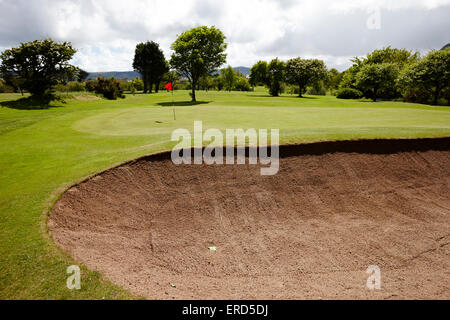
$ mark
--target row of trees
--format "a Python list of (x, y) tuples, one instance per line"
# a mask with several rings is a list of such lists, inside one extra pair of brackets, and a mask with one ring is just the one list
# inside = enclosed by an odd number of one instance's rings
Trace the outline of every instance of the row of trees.
[(200, 79), (200, 83), (204, 86), (207, 82), (209, 86), (210, 84), (210, 88), (214, 88), (218, 90), (225, 90), (230, 92), (233, 91), (251, 91), (251, 87), (247, 78), (241, 73), (230, 66), (227, 67), (221, 70), (220, 74), (214, 77), (207, 76)]
[[(432, 51), (422, 59), (418, 53), (400, 49), (387, 48), (376, 50), (365, 57), (352, 59), (354, 65), (341, 74), (335, 69), (328, 70), (322, 60), (295, 58), (284, 62), (276, 58), (269, 62), (260, 61), (252, 67), (249, 81), (230, 67), (217, 71), (226, 61), (226, 45), (224, 33), (214, 27), (201, 26), (182, 33), (171, 46), (173, 52), (170, 61), (166, 60), (163, 52), (156, 42), (139, 43), (136, 48), (133, 66), (142, 76), (142, 84), (135, 80), (127, 85), (132, 92), (142, 89), (145, 93), (160, 90), (161, 83), (172, 82), (181, 77), (189, 82), (187, 86), (191, 91), (192, 101), (196, 102), (196, 90), (214, 88), (218, 90), (250, 90), (250, 86), (265, 85), (272, 96), (278, 96), (287, 85), (296, 88), (292, 91), (302, 97), (309, 87), (308, 93), (321, 94), (328, 92), (336, 93), (339, 98), (352, 98), (367, 97), (376, 101), (380, 98), (389, 99), (402, 98), (407, 101), (430, 102), (437, 104), (443, 98), (448, 104), (450, 93), (450, 50)], [(69, 42), (57, 43), (50, 39), (22, 43), (19, 47), (6, 50), (0, 55), (2, 62), (0, 69), (2, 80), (0, 88), (13, 88), (17, 91), (26, 90), (39, 99), (51, 99), (55, 86), (76, 79), (83, 84), (89, 73), (74, 66), (69, 63), (76, 51)], [(97, 79), (97, 87), (99, 82), (105, 84), (101, 88), (117, 88), (123, 91), (124, 85), (112, 79), (106, 86), (103, 79)], [(123, 95), (119, 91), (108, 96), (116, 97)], [(90, 85), (86, 81), (86, 89)], [(93, 89), (97, 92), (102, 90)]]
[[(195, 101), (195, 90), (222, 90), (251, 91), (250, 84), (245, 76), (230, 66), (221, 70), (219, 74), (216, 70), (219, 66), (224, 63), (227, 56), (223, 53), (226, 47), (224, 40), (225, 38), (218, 29), (212, 28), (200, 27), (189, 31), (189, 32), (182, 34), (172, 46), (175, 52), (171, 59), (170, 63), (165, 59), (164, 54), (157, 43), (153, 42), (140, 43), (136, 46), (133, 68), (142, 75), (144, 93), (152, 93), (154, 89), (157, 93), (161, 87), (161, 82), (175, 82), (181, 78), (187, 78), (189, 85), (181, 85), (182, 88), (192, 90), (191, 95)], [(130, 85), (130, 91), (137, 89), (135, 85)], [(171, 72), (169, 66), (174, 68)]]
[(251, 86), (264, 85), (269, 88), (269, 93), (273, 96), (278, 96), (282, 91), (283, 82), (298, 87), (298, 94), (300, 98), (305, 94), (308, 87), (313, 86), (328, 79), (329, 73), (323, 61), (316, 59), (303, 59), (299, 57), (287, 61), (286, 63), (277, 58), (268, 63), (265, 61), (260, 61), (251, 68), (250, 81)]
[(363, 58), (354, 58), (352, 67), (342, 73), (335, 69), (328, 70), (322, 60), (295, 58), (284, 62), (274, 58), (270, 63), (261, 60), (251, 68), (250, 81), (251, 86), (266, 85), (269, 89), (269, 93), (273, 96), (278, 96), (283, 90), (286, 85), (296, 86), (295, 91), (301, 98), (309, 87), (308, 93), (317, 94), (325, 94), (329, 92), (336, 94), (338, 98), (353, 99), (365, 97), (376, 101), (380, 99), (402, 99), (406, 101), (439, 104), (449, 104), (450, 98), (450, 48), (430, 52), (422, 59), (418, 53), (402, 49), (387, 47), (372, 52)]
[(342, 88), (337, 96), (352, 97), (363, 96), (375, 100), (382, 98), (387, 99), (402, 98), (407, 101), (438, 104), (441, 98), (449, 102), (450, 72), (450, 50), (431, 51), (425, 57), (421, 58), (419, 53), (406, 50), (388, 47), (383, 49), (375, 50), (364, 58), (353, 58), (353, 66), (344, 72), (340, 86)]
[[(163, 53), (158, 44), (154, 42), (150, 42), (138, 44), (136, 48), (133, 64), (134, 69), (142, 74), (144, 85), (144, 93), (152, 91), (153, 85), (158, 92), (159, 85), (163, 78), (169, 71), (169, 66), (183, 77), (187, 78), (190, 84), (192, 101), (196, 103), (196, 91), (201, 84), (200, 82), (216, 72), (218, 68), (226, 62), (226, 56), (225, 51), (227, 47), (224, 34), (218, 29), (211, 27), (201, 26), (182, 33), (170, 47), (174, 51), (169, 63), (165, 58)], [(173, 81), (176, 75), (169, 72), (169, 80)]]
[[(144, 92), (152, 92), (153, 86), (157, 92), (164, 77), (172, 81), (176, 74), (169, 71), (169, 66), (183, 77), (187, 78), (191, 85), (192, 94), (192, 101), (196, 101), (195, 92), (201, 79), (209, 75), (216, 73), (218, 68), (226, 62), (226, 56), (225, 51), (227, 47), (224, 34), (217, 28), (202, 26), (182, 33), (172, 45), (173, 54), (169, 64), (158, 44), (154, 42), (141, 43), (137, 45), (133, 65), (134, 69), (141, 73), (144, 82), (143, 88)], [(51, 100), (55, 98), (53, 94), (54, 87), (74, 79), (85, 80), (87, 76), (86, 72), (69, 63), (76, 51), (69, 42), (58, 43), (50, 39), (22, 43), (19, 47), (6, 50), (0, 55), (2, 62), (0, 68), (1, 76), (5, 82), (2, 86), (7, 85), (30, 92), (32, 96), (41, 100)], [(106, 84), (104, 79), (98, 79), (98, 83), (105, 84), (101, 87), (115, 88), (119, 85), (113, 79)]]

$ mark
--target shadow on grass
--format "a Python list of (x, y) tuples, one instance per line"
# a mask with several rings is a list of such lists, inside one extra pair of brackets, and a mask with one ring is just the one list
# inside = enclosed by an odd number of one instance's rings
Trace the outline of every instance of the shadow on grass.
[(16, 100), (4, 101), (0, 102), (0, 106), (5, 107), (10, 109), (23, 110), (44, 110), (52, 108), (58, 108), (62, 106), (50, 105), (50, 101), (44, 100), (40, 100), (30, 97), (26, 97), (28, 98), (23, 98)]
[(281, 97), (295, 98), (299, 99), (303, 99), (316, 100), (321, 98), (319, 97), (325, 97), (323, 96), (304, 96), (300, 97), (297, 95), (291, 95), (287, 96), (283, 96)]
[(320, 99), (320, 97), (318, 96), (306, 96), (300, 97), (297, 95), (289, 95), (285, 94), (287, 95), (274, 96), (276, 97), (269, 95), (246, 95), (249, 97), (267, 98), (287, 98), (304, 99), (310, 99), (314, 100), (316, 99)]
[(164, 107), (171, 107), (173, 106), (178, 107), (189, 106), (202, 105), (212, 103), (209, 101), (201, 101), (193, 102), (189, 101), (186, 101), (182, 102), (173, 102), (175, 103), (169, 102), (165, 102), (157, 103), (157, 105)]

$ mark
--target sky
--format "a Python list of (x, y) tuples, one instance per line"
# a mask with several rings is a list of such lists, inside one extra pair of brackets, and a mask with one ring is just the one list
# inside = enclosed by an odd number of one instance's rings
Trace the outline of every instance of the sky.
[(171, 54), (170, 46), (179, 34), (191, 28), (202, 25), (214, 26), (222, 30), (226, 37), (228, 58), (226, 63), (234, 67), (243, 66), (250, 67), (259, 60), (270, 60), (276, 57), (285, 60), (295, 57), (323, 59), (329, 68), (333, 67), (343, 71), (351, 65), (350, 59), (356, 56), (363, 56), (375, 49), (389, 46), (419, 51), (423, 54), (432, 49), (439, 49), (450, 42), (450, 0), (236, 0), (73, 0), (0, 0), (0, 51), (16, 46), (22, 42), (51, 37), (58, 41), (71, 41), (78, 51), (74, 57), (73, 64), (91, 72), (132, 70), (132, 61), (136, 44), (149, 40), (159, 43), (168, 60)]

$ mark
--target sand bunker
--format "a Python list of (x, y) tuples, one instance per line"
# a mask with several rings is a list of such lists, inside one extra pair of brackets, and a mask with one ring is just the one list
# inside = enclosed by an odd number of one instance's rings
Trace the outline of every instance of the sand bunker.
[[(48, 222), (54, 241), (77, 260), (131, 291), (152, 299), (362, 299), (450, 298), (450, 139), (427, 139), (423, 140), (390, 140), (324, 143), (283, 147), (279, 175), (262, 177), (257, 166), (242, 165), (226, 166), (174, 166), (168, 154), (144, 158), (106, 172), (69, 190), (55, 206)], [(380, 266), (382, 274), (382, 290), (373, 292), (366, 288), (367, 268), (371, 265)]]

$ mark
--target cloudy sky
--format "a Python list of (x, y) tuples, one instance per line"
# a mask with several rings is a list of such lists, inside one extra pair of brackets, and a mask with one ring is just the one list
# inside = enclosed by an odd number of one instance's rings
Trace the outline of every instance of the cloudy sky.
[(260, 59), (267, 60), (277, 57), (285, 60), (295, 56), (322, 58), (330, 66), (343, 70), (349, 66), (351, 57), (364, 55), (375, 49), (390, 45), (394, 47), (418, 50), (423, 53), (431, 49), (439, 49), (450, 42), (450, 0), (271, 0), (117, 0), (0, 0), (0, 51), (23, 42), (48, 37), (58, 40), (71, 41), (78, 50), (73, 63), (89, 71), (130, 71), (136, 43), (151, 40), (160, 43), (168, 59), (171, 53), (170, 46), (178, 34), (192, 27), (202, 25), (215, 26), (221, 29), (227, 37), (228, 46), (228, 64), (235, 66), (251, 66)]

